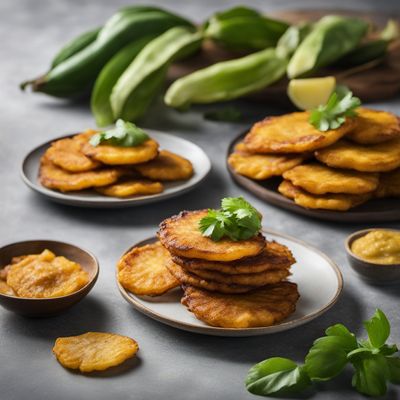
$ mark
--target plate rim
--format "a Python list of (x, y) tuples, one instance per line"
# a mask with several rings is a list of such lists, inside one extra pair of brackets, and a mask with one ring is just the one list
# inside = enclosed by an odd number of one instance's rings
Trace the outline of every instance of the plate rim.
[[(176, 328), (183, 330), (201, 334), (206, 334), (218, 336), (233, 336), (242, 337), (277, 333), (283, 331), (295, 328), (313, 320), (326, 312), (336, 304), (343, 290), (344, 284), (343, 276), (339, 267), (330, 257), (320, 250), (305, 242), (292, 236), (262, 227), (262, 233), (271, 234), (297, 243), (316, 253), (327, 261), (331, 268), (334, 272), (337, 279), (337, 286), (335, 294), (329, 302), (322, 308), (312, 313), (292, 321), (283, 322), (279, 324), (266, 327), (236, 328), (227, 328), (208, 326), (201, 326), (169, 318), (159, 313), (152, 310), (133, 297), (134, 294), (130, 295), (122, 286), (118, 280), (118, 265), (115, 269), (115, 277), (118, 289), (123, 298), (134, 308), (138, 311), (157, 321)], [(125, 251), (121, 257), (134, 247), (157, 241), (157, 236), (151, 236), (132, 245)]]
[(367, 211), (357, 212), (350, 210), (344, 212), (327, 210), (307, 209), (300, 206), (278, 193), (262, 186), (255, 180), (239, 174), (231, 168), (228, 162), (229, 155), (231, 154), (236, 143), (248, 133), (249, 129), (245, 130), (231, 140), (227, 149), (225, 163), (228, 171), (233, 181), (238, 185), (259, 198), (264, 202), (295, 213), (317, 219), (345, 223), (352, 223), (357, 222), (361, 223), (380, 222), (384, 222), (396, 220), (400, 220), (400, 210)]
[(212, 163), (209, 157), (202, 147), (191, 141), (175, 135), (152, 129), (148, 129), (149, 133), (177, 139), (196, 147), (204, 157), (207, 162), (204, 166), (204, 171), (203, 175), (199, 177), (197, 181), (189, 186), (171, 193), (161, 193), (156, 195), (138, 199), (133, 198), (123, 199), (116, 198), (115, 201), (108, 201), (85, 199), (69, 199), (67, 194), (42, 187), (29, 179), (26, 173), (26, 165), (31, 156), (41, 148), (57, 140), (73, 137), (80, 133), (71, 133), (48, 140), (37, 145), (26, 153), (23, 157), (19, 167), (19, 174), (25, 185), (38, 194), (52, 201), (70, 206), (92, 208), (118, 208), (139, 206), (165, 200), (182, 195), (187, 192), (199, 186), (209, 175), (212, 169)]

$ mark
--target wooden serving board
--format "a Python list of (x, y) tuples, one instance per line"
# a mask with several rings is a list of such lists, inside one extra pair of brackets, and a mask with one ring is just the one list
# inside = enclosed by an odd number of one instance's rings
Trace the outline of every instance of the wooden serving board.
[[(348, 69), (336, 68), (326, 68), (318, 71), (318, 76), (334, 75), (338, 83), (346, 85), (352, 90), (354, 94), (366, 102), (383, 100), (394, 97), (400, 93), (400, 40), (396, 40), (390, 46), (388, 54), (384, 60), (378, 62), (374, 61), (364, 65)], [(193, 57), (176, 64), (170, 70), (169, 77), (171, 81), (218, 62), (233, 59), (245, 55), (245, 53), (234, 53), (223, 48), (210, 41), (206, 41), (200, 53)], [(400, 15), (392, 15), (380, 13), (367, 13), (338, 10), (320, 10), (316, 11), (306, 10), (290, 10), (277, 13), (271, 15), (291, 23), (317, 20), (325, 15), (332, 14), (354, 16), (366, 19), (379, 28), (384, 27), (389, 18), (396, 19), (400, 24)], [(291, 104), (286, 94), (288, 80), (284, 78), (274, 84), (258, 92), (246, 97), (250, 100), (261, 102), (269, 102), (283, 106), (290, 106)]]

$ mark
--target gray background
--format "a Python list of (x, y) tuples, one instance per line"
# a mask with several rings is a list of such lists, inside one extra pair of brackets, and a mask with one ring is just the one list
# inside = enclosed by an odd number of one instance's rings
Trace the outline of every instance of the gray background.
[[(264, 213), (264, 222), (267, 227), (299, 237), (326, 252), (341, 267), (345, 282), (344, 291), (337, 305), (322, 317), (295, 330), (268, 336), (241, 339), (209, 337), (184, 332), (162, 325), (134, 311), (119, 295), (114, 279), (114, 266), (120, 255), (133, 243), (154, 234), (160, 220), (185, 208), (194, 209), (218, 205), (220, 197), (240, 195), (244, 192), (232, 183), (225, 169), (224, 156), (228, 142), (245, 126), (203, 121), (200, 108), (184, 114), (165, 109), (161, 104), (154, 106), (143, 123), (144, 127), (158, 129), (189, 139), (204, 148), (213, 161), (213, 173), (202, 186), (180, 198), (148, 206), (122, 210), (96, 210), (72, 208), (54, 204), (32, 193), (18, 177), (22, 158), (32, 147), (61, 135), (94, 126), (94, 122), (86, 103), (72, 104), (39, 95), (20, 93), (17, 83), (45, 71), (51, 58), (64, 42), (87, 28), (99, 25), (125, 1), (57, 1), (1, 0), (0, 5), (0, 75), (1, 155), (0, 160), (1, 192), (1, 244), (28, 239), (49, 238), (75, 243), (94, 252), (100, 261), (101, 271), (97, 285), (87, 298), (64, 315), (55, 318), (39, 320), (26, 319), (0, 309), (0, 400), (128, 399), (235, 399), (256, 398), (244, 391), (243, 380), (249, 367), (264, 358), (279, 355), (301, 360), (314, 339), (322, 334), (325, 327), (340, 321), (356, 332), (361, 332), (363, 320), (370, 316), (376, 307), (381, 307), (392, 321), (392, 340), (400, 343), (399, 287), (370, 287), (354, 276), (347, 263), (343, 246), (346, 235), (362, 226), (336, 224), (307, 219), (262, 203), (250, 194), (245, 195)], [(83, 333), (90, 330), (114, 332), (134, 337), (140, 344), (139, 356), (131, 369), (122, 369), (119, 374), (108, 373), (97, 376), (85, 376), (71, 372), (59, 366), (51, 352), (56, 337)], [(234, 5), (235, 1), (152, 1), (200, 21), (215, 10)], [(351, 375), (350, 371), (331, 382), (320, 386), (321, 390), (312, 398), (319, 399), (352, 399), (363, 398), (353, 392), (350, 385)], [(289, 7), (333, 7), (333, 2), (258, 1), (246, 2), (266, 10)], [(334, 2), (335, 7), (386, 10), (393, 10), (396, 2), (343, 0)], [(242, 108), (246, 107), (252, 120), (278, 111), (262, 106), (240, 104)], [(400, 113), (400, 101), (395, 100), (373, 106)], [(391, 387), (387, 399), (399, 398), (400, 389)], [(400, 227), (395, 223), (384, 226)]]

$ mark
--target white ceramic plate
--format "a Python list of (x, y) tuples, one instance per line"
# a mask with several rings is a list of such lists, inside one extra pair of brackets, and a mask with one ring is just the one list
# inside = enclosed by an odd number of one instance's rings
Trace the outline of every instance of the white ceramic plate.
[[(150, 136), (159, 142), (161, 149), (169, 150), (183, 156), (192, 162), (194, 169), (194, 174), (189, 180), (164, 183), (165, 189), (162, 193), (153, 195), (139, 196), (123, 199), (104, 196), (92, 190), (88, 190), (77, 192), (64, 193), (46, 188), (39, 183), (38, 178), (38, 174), (40, 163), (40, 158), (53, 141), (61, 138), (56, 138), (41, 145), (32, 150), (23, 160), (21, 171), (21, 175), (24, 182), (34, 191), (54, 201), (65, 204), (76, 206), (99, 208), (106, 208), (129, 207), (153, 202), (162, 200), (180, 195), (194, 188), (202, 182), (211, 170), (211, 163), (208, 157), (200, 147), (189, 141), (175, 136), (159, 132), (148, 130)], [(73, 135), (63, 136), (68, 137)]]
[[(261, 335), (274, 333), (294, 328), (310, 321), (320, 316), (335, 304), (341, 292), (343, 285), (342, 275), (339, 269), (333, 261), (320, 251), (297, 239), (268, 230), (264, 230), (267, 240), (275, 240), (287, 246), (292, 252), (297, 261), (292, 267), (293, 274), (290, 280), (298, 284), (300, 296), (295, 313), (279, 324), (268, 327), (238, 329), (211, 327), (199, 320), (180, 303), (182, 292), (177, 289), (157, 298), (137, 296), (125, 290), (117, 281), (118, 287), (123, 297), (138, 311), (158, 321), (183, 330), (204, 334), (219, 336), (234, 336), (239, 337)], [(135, 246), (155, 241), (155, 237), (139, 243)], [(315, 290), (317, 284), (319, 290)]]

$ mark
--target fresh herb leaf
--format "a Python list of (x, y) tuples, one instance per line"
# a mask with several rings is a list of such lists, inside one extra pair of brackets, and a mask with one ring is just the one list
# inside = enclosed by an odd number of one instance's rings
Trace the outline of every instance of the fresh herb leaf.
[(352, 92), (347, 93), (341, 100), (335, 91), (330, 97), (327, 104), (319, 106), (318, 108), (311, 111), (309, 122), (320, 131), (325, 131), (339, 128), (345, 121), (347, 117), (353, 117), (357, 115), (355, 109), (361, 105), (361, 100), (351, 94)]
[(364, 326), (368, 334), (368, 339), (370, 343), (373, 347), (378, 348), (378, 349), (384, 345), (390, 334), (390, 325), (385, 315), (381, 310), (377, 309), (373, 317), (369, 320), (364, 322)]
[(209, 209), (207, 215), (200, 220), (199, 224), (199, 228), (203, 235), (210, 238), (215, 241), (218, 241), (225, 237), (235, 241), (248, 239), (256, 235), (261, 228), (261, 216), (259, 212), (241, 197), (237, 198), (224, 198), (221, 203), (221, 209), (217, 210)]
[(132, 147), (137, 146), (149, 139), (148, 134), (134, 124), (130, 122), (124, 121), (122, 119), (118, 119), (115, 128), (95, 134), (90, 140), (90, 144), (93, 146), (97, 146), (102, 143), (107, 144), (114, 146), (128, 147)]
[(398, 357), (386, 357), (386, 361), (388, 366), (389, 372), (389, 378), (388, 378), (390, 382), (396, 384), (400, 384), (400, 358)]
[(243, 117), (243, 115), (241, 111), (236, 108), (232, 107), (227, 107), (222, 109), (218, 110), (209, 111), (204, 113), (204, 118), (208, 120), (222, 122), (239, 122)]
[(311, 385), (311, 382), (304, 370), (293, 361), (286, 358), (274, 357), (254, 365), (249, 371), (245, 383), (247, 390), (254, 394), (267, 396), (272, 395), (280, 395), (293, 393), (302, 391)]

